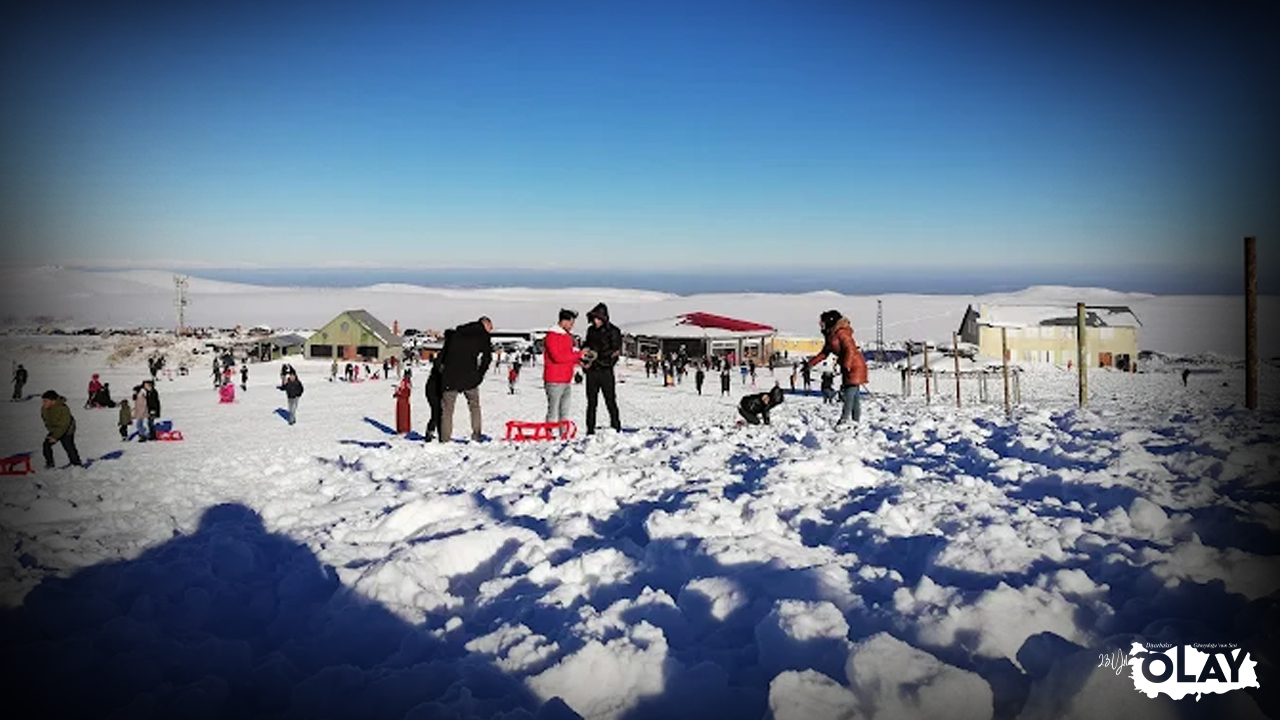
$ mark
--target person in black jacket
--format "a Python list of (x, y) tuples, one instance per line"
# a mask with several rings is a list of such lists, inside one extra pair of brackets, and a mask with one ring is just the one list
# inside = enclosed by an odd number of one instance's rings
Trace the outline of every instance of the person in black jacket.
[(13, 377), (14, 390), (12, 400), (17, 401), (22, 399), (22, 393), (23, 387), (28, 380), (28, 372), (22, 364), (19, 364), (14, 372)]
[[(430, 411), (430, 416), (425, 435), (428, 442), (432, 440), (439, 434), (442, 415), (443, 380), (442, 375), (442, 353), (436, 353), (431, 362), (431, 366), (425, 388), (425, 392)], [(445, 342), (447, 343), (454, 330), (445, 331)], [(441, 442), (445, 441), (441, 433)]]
[(492, 323), (488, 317), (482, 317), (478, 320), (455, 327), (451, 336), (447, 334), (442, 351), (442, 373), (443, 389), (441, 406), (440, 431), (440, 442), (449, 442), (452, 438), (453, 415), (458, 394), (463, 394), (466, 398), (470, 416), (472, 441), (479, 441), (482, 436), (482, 421), (479, 388), (492, 361), (492, 345), (491, 341)]
[(702, 390), (705, 378), (705, 372), (701, 363), (699, 363), (696, 368), (695, 375), (695, 384), (698, 395), (702, 395)]
[(774, 407), (780, 404), (784, 398), (782, 389), (776, 384), (769, 392), (747, 395), (740, 401), (739, 413), (748, 425), (756, 425), (762, 422), (766, 425), (770, 424), (769, 411)]
[(303, 387), (295, 372), (290, 371), (286, 376), (285, 381), (277, 388), (284, 391), (286, 395), (288, 407), (288, 416), (287, 420), (289, 425), (294, 425), (296, 421), (296, 411), (298, 400), (303, 393)]
[(598, 397), (602, 392), (610, 418), (610, 425), (615, 430), (621, 430), (616, 394), (614, 370), (622, 349), (622, 338), (620, 329), (610, 323), (607, 306), (603, 303), (599, 303), (587, 313), (589, 324), (584, 344), (585, 348), (594, 351), (595, 357), (586, 368), (585, 377), (587, 397), (586, 419), (587, 435), (595, 434)]
[(148, 378), (143, 381), (142, 385), (146, 395), (147, 440), (156, 440), (155, 429), (155, 422), (161, 415), (161, 406), (158, 392), (154, 386), (154, 381)]

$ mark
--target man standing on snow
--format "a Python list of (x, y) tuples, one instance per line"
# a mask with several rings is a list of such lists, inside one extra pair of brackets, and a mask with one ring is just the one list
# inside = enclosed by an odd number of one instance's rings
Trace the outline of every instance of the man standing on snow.
[(76, 425), (73, 415), (66, 403), (66, 399), (53, 390), (49, 390), (42, 394), (42, 403), (41, 416), (47, 432), (42, 448), (46, 469), (55, 468), (52, 447), (59, 442), (67, 454), (71, 465), (81, 466), (81, 460), (74, 441)]
[(147, 422), (147, 438), (150, 440), (156, 440), (155, 429), (155, 422), (161, 415), (161, 406), (158, 391), (155, 389), (153, 380), (148, 378), (143, 381), (143, 387), (145, 394), (145, 407)]
[(297, 377), (296, 372), (290, 371), (286, 376), (285, 381), (277, 388), (285, 392), (288, 406), (288, 416), (287, 420), (289, 425), (294, 425), (296, 422), (296, 410), (300, 396), (303, 394), (303, 387)]
[(28, 379), (28, 372), (22, 364), (19, 364), (15, 370), (13, 376), (14, 390), (12, 400), (17, 401), (22, 399), (22, 390)]
[(553, 423), (568, 419), (573, 374), (576, 367), (582, 358), (582, 352), (574, 348), (574, 342), (571, 332), (578, 313), (572, 310), (560, 309), (558, 323), (550, 328), (544, 340), (544, 368), (543, 377), (547, 403), (546, 422)]
[(453, 417), (458, 393), (465, 395), (470, 415), (471, 439), (478, 442), (482, 437), (482, 420), (479, 388), (493, 359), (493, 351), (491, 339), (492, 323), (488, 317), (482, 317), (475, 321), (457, 326), (451, 336), (447, 336), (441, 352), (443, 359), (443, 388), (440, 429), (440, 442), (448, 442), (452, 439)]
[(585, 377), (587, 396), (586, 423), (588, 436), (595, 433), (598, 397), (602, 392), (610, 417), (610, 425), (616, 431), (621, 431), (621, 426), (616, 397), (614, 367), (619, 359), (622, 347), (622, 336), (619, 328), (610, 323), (607, 306), (599, 302), (587, 315), (590, 325), (586, 334), (585, 347), (594, 353), (594, 358), (586, 368)]
[(835, 310), (829, 310), (820, 314), (820, 327), (825, 339), (824, 347), (820, 353), (808, 360), (807, 365), (811, 367), (821, 363), (829, 354), (835, 354), (841, 371), (842, 382), (840, 393), (843, 400), (841, 418), (837, 423), (837, 427), (846, 426), (860, 421), (860, 387), (868, 382), (866, 361), (855, 341), (850, 321)]

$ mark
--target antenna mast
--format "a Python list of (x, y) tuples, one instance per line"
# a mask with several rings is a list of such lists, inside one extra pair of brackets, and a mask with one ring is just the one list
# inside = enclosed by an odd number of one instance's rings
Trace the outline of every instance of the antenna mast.
[(877, 362), (884, 362), (884, 333), (882, 300), (877, 299), (877, 306), (876, 335), (876, 340)]
[(175, 304), (177, 311), (177, 335), (182, 336), (185, 330), (185, 309), (188, 304), (187, 291), (188, 276), (174, 274), (174, 279), (175, 291), (176, 295), (175, 300)]

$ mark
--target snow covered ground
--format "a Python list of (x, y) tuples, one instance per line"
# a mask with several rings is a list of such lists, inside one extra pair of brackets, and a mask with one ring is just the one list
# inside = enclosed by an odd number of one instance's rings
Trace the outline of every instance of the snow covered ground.
[[(959, 410), (946, 382), (932, 404), (900, 396), (896, 371), (873, 371), (861, 428), (841, 433), (831, 427), (837, 410), (812, 397), (788, 396), (769, 427), (736, 427), (734, 405), (746, 390), (735, 374), (731, 396), (720, 397), (714, 377), (700, 398), (689, 381), (667, 389), (636, 365), (620, 370), (623, 430), (560, 443), (426, 443), (385, 433), (395, 414), (389, 382), (329, 383), (326, 363), (297, 361), (306, 387), (296, 427), (279, 417), (278, 363), (251, 365), (249, 387), (233, 405), (218, 405), (201, 355), (192, 375), (159, 382), (164, 414), (187, 439), (172, 443), (121, 443), (113, 410), (80, 409), (89, 374), (99, 371), (119, 396), (144, 376), (142, 356), (107, 366), (113, 343), (95, 338), (0, 337), (0, 351), (31, 369), (30, 396), (52, 387), (71, 399), (87, 468), (39, 469), (39, 400), (0, 404), (0, 455), (35, 451), (36, 474), (0, 478), (0, 672), (7, 678), (6, 717), (53, 717), (402, 718), (1089, 718), (1280, 717), (1275, 643), (1280, 583), (1280, 516), (1274, 479), (1280, 470), (1280, 371), (1264, 366), (1261, 412), (1242, 409), (1243, 372), (1228, 366), (1201, 367), (1185, 389), (1177, 372), (1092, 372), (1090, 406), (1077, 410), (1072, 374), (1053, 368), (1028, 371), (1012, 418), (999, 402), (978, 404), (970, 387)], [(1257, 662), (1261, 688), (1191, 699), (1148, 698), (1101, 660), (1135, 642), (1239, 642)], [(536, 366), (509, 396), (504, 374), (492, 374), (482, 389), (486, 433), (499, 439), (506, 419), (540, 420), (546, 407)], [(418, 385), (412, 421), (421, 432), (427, 413)], [(585, 400), (577, 388), (571, 416), (582, 425)], [(467, 411), (458, 408), (455, 433), (462, 435)]]

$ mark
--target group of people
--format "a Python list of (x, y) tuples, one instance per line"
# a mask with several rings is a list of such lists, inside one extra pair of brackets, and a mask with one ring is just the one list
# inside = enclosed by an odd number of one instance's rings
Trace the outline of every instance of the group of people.
[[(76, 422), (65, 397), (53, 390), (47, 390), (42, 394), (41, 418), (46, 430), (46, 435), (42, 444), (42, 451), (46, 469), (55, 468), (53, 449), (54, 445), (61, 445), (71, 465), (83, 466), (75, 441)], [(155, 421), (160, 417), (161, 409), (159, 395), (153, 379), (148, 378), (134, 388), (134, 403), (131, 409), (128, 398), (119, 402), (118, 428), (122, 440), (128, 440), (130, 425), (136, 425), (139, 442), (155, 439)], [(94, 374), (91, 380), (91, 398), (100, 396), (107, 383), (99, 383), (99, 374)], [(116, 403), (107, 404), (86, 402), (85, 407), (116, 407)]]
[[(561, 309), (556, 324), (549, 329), (543, 345), (543, 384), (547, 402), (546, 423), (560, 423), (568, 419), (574, 376), (581, 373), (586, 383), (586, 435), (596, 432), (599, 401), (602, 395), (612, 429), (621, 430), (614, 370), (622, 352), (622, 331), (610, 321), (607, 305), (600, 302), (587, 313), (589, 325), (580, 348), (572, 333), (579, 313), (569, 309)], [(427, 429), (427, 440), (451, 441), (454, 413), (459, 394), (467, 400), (472, 440), (482, 440), (482, 416), (479, 388), (493, 360), (492, 320), (483, 317), (446, 331), (442, 350), (433, 357), (425, 390), (431, 414)], [(867, 364), (853, 337), (850, 321), (834, 309), (821, 314), (819, 320), (825, 343), (821, 352), (805, 361), (805, 371), (834, 355), (841, 374), (842, 411), (837, 427), (860, 421), (860, 388), (867, 383)], [(42, 449), (47, 467), (53, 467), (53, 446), (61, 443), (72, 465), (82, 464), (75, 443), (75, 420), (64, 398), (51, 389), (42, 395), (42, 416), (47, 432)], [(149, 378), (134, 388), (132, 409), (127, 399), (120, 402), (119, 428), (122, 440), (127, 440), (130, 424), (135, 426), (140, 441), (155, 440), (155, 420), (161, 416), (161, 404), (154, 380)], [(776, 385), (768, 391), (745, 396), (739, 403), (739, 413), (746, 424), (770, 423), (770, 411), (783, 401), (783, 391)], [(289, 425), (295, 424), (298, 400), (304, 392), (294, 367), (284, 363), (279, 390), (286, 392)], [(397, 401), (397, 432), (406, 433), (410, 430), (409, 400), (412, 390), (411, 372), (406, 368), (394, 394)], [(93, 375), (87, 407), (101, 405), (106, 384)], [(730, 362), (719, 364), (722, 394), (730, 392)], [(27, 370), (19, 365), (14, 375), (15, 399), (20, 398)], [(705, 374), (702, 363), (697, 363), (695, 379), (700, 393)], [(242, 370), (242, 382), (247, 382), (246, 370)]]

